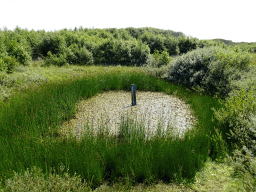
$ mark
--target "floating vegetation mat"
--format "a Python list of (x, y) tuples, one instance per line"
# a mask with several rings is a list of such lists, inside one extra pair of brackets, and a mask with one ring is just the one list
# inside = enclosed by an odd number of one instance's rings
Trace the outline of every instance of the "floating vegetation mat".
[(148, 92), (136, 91), (136, 105), (132, 106), (131, 103), (131, 92), (125, 91), (111, 91), (107, 92), (101, 93), (89, 99), (80, 101), (77, 105), (77, 113), (74, 118), (62, 125), (61, 130), (64, 134), (70, 133), (74, 134), (78, 137), (81, 137), (84, 132), (90, 126), (95, 134), (98, 130), (107, 129), (112, 134), (118, 134), (120, 126), (125, 117), (132, 118), (144, 126), (145, 131), (150, 135), (155, 134), (159, 127), (163, 128), (163, 133), (170, 129), (177, 135), (182, 136), (186, 130), (191, 128), (196, 124), (196, 120), (190, 107), (182, 100), (174, 96), (165, 94), (160, 92)]

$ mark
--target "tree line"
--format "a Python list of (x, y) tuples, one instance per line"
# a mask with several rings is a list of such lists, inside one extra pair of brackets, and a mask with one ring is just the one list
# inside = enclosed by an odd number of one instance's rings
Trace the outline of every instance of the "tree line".
[(188, 52), (197, 48), (202, 48), (206, 46), (227, 46), (222, 42), (218, 41), (200, 40), (199, 39), (185, 36), (182, 32), (175, 32), (171, 30), (166, 30), (147, 27), (145, 28), (132, 28), (132, 27), (121, 29), (112, 28), (104, 29), (92, 29), (84, 28), (64, 29), (56, 31), (32, 30), (22, 29), (17, 27), (13, 30), (9, 30), (5, 28), (0, 30), (0, 71), (4, 71), (11, 72), (15, 66), (22, 65), (28, 65), (31, 61), (40, 59), (44, 60), (46, 65), (54, 65), (61, 66), (67, 64), (89, 65), (93, 64), (118, 65), (124, 65), (139, 66), (145, 64), (149, 56), (155, 53), (155, 51), (167, 53), (171, 56), (183, 54)]

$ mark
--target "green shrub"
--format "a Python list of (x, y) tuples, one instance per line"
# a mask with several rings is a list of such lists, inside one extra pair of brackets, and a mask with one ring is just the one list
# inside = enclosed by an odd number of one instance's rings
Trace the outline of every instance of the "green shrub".
[(133, 65), (135, 64), (137, 65), (141, 65), (146, 63), (147, 56), (149, 55), (149, 50), (148, 46), (140, 42), (134, 41), (128, 41), (112, 39), (109, 39), (98, 46), (95, 56), (96, 63), (109, 64)]
[(249, 52), (241, 51), (243, 50), (238, 47), (233, 47), (235, 48), (217, 49), (215, 49), (214, 54), (215, 58), (225, 66), (227, 67), (231, 67), (236, 68), (240, 70), (242, 70), (246, 69), (251, 62), (252, 60), (252, 58)]
[(24, 65), (28, 65), (32, 60), (32, 58), (28, 52), (21, 46), (17, 46), (17, 48), (16, 46), (11, 54), (12, 55), (13, 55), (20, 64)]
[(43, 56), (47, 56), (48, 52), (50, 51), (52, 54), (57, 55), (62, 53), (66, 47), (65, 37), (59, 34), (53, 33), (48, 33), (44, 38), (40, 44), (38, 45), (39, 47), (40, 52)]
[(244, 191), (255, 191), (256, 189), (256, 160), (255, 156), (249, 149), (244, 146), (242, 149), (238, 150), (238, 149), (233, 152), (233, 156), (229, 159), (231, 159), (231, 164), (234, 168), (234, 175), (242, 179)]
[(101, 60), (103, 63), (114, 64), (126, 64), (131, 62), (131, 49), (128, 43), (127, 41), (127, 43), (121, 40), (116, 40), (110, 39), (112, 40), (108, 40), (102, 44), (99, 48), (99, 51), (101, 51)]
[(190, 88), (195, 88), (195, 89), (214, 94), (217, 92), (221, 92), (221, 95), (226, 95), (230, 88), (229, 87), (228, 77), (225, 73), (225, 67), (218, 62), (214, 56), (214, 48), (202, 48), (204, 49), (199, 49), (189, 52), (188, 53), (178, 57), (171, 63), (168, 73), (168, 79), (173, 82), (182, 84)]
[(153, 54), (155, 50), (163, 51), (163, 50), (167, 48), (164, 45), (165, 37), (164, 37), (161, 35), (160, 34), (156, 35), (152, 33), (150, 33), (146, 31), (143, 35), (140, 36), (140, 40), (148, 45), (150, 49), (150, 53)]
[(33, 30), (29, 31), (29, 32), (26, 37), (28, 43), (31, 49), (31, 56), (33, 60), (40, 58), (43, 58), (42, 54), (40, 50), (39, 46), (44, 38), (45, 34), (45, 31), (36, 31)]
[(227, 130), (225, 131), (228, 135), (231, 144), (237, 146), (241, 148), (244, 146), (256, 153), (256, 141), (255, 143), (256, 135), (256, 100), (253, 90), (247, 93), (243, 90), (240, 90), (237, 95), (231, 97), (225, 101), (225, 107), (215, 112), (215, 117), (219, 120), (220, 126)]
[(75, 64), (84, 65), (93, 64), (93, 57), (92, 53), (85, 48), (86, 47), (79, 48), (77, 44), (73, 44), (65, 50), (67, 57), (67, 61), (71, 64)]
[(183, 36), (178, 38), (178, 43), (179, 51), (181, 54), (186, 53), (197, 48), (197, 39), (195, 38), (185, 37)]
[(32, 49), (29, 43), (27, 42), (26, 37), (26, 36), (29, 32), (27, 31), (23, 33), (23, 32), (21, 29), (17, 28), (16, 27), (15, 32), (11, 31), (5, 31), (0, 39), (1, 43), (2, 42), (0, 46), (0, 54), (3, 54), (8, 55), (15, 58), (17, 62), (21, 63), (19, 64), (27, 65), (32, 60), (31, 56), (32, 52)]
[(171, 55), (178, 55), (180, 54), (180, 50), (178, 44), (178, 38), (174, 37), (170, 37), (172, 36), (166, 38), (164, 43), (167, 50), (169, 54), (169, 55), (173, 56)]
[(6, 38), (4, 46), (0, 50), (0, 55), (8, 55), (12, 57), (18, 62), (23, 65), (25, 65), (29, 64), (32, 59), (32, 58), (28, 50), (29, 49), (25, 43), (24, 44), (24, 45), (21, 43), (16, 39), (10, 39)]
[(68, 173), (64, 173), (64, 167), (60, 166), (60, 171), (63, 176), (58, 175), (54, 169), (52, 174), (51, 172), (47, 178), (40, 168), (34, 167), (31, 170), (27, 169), (24, 174), (14, 173), (14, 177), (12, 179), (8, 179), (4, 184), (5, 184), (4, 191), (58, 191), (91, 191), (89, 187), (86, 184), (82, 183), (82, 179), (80, 177), (75, 175), (71, 177)]
[[(250, 62), (250, 59), (246, 59), (247, 53), (241, 52), (236, 53), (235, 51), (222, 49), (222, 48), (207, 47), (205, 48), (201, 48), (187, 53), (176, 58), (171, 64), (168, 73), (168, 79), (173, 82), (182, 84), (190, 88), (214, 95), (217, 95), (222, 98), (226, 97), (232, 89), (231, 82), (233, 78), (239, 79), (241, 77), (238, 72), (240, 70), (245, 70)], [(233, 59), (232, 55), (236, 55)]]
[(158, 50), (155, 50), (154, 54), (150, 55), (148, 58), (147, 63), (149, 66), (158, 68), (164, 65), (166, 65), (170, 63), (172, 59), (169, 55), (167, 51), (165, 50), (161, 53), (160, 54)]
[(150, 51), (149, 47), (145, 44), (141, 42), (135, 41), (130, 41), (131, 51), (131, 64), (134, 64), (138, 66), (145, 64), (150, 53)]
[(3, 55), (1, 56), (0, 54), (0, 71), (5, 71), (9, 73), (13, 72), (13, 69), (17, 66), (20, 64), (15, 60), (16, 59), (12, 57), (7, 55)]
[(62, 66), (66, 64), (67, 64), (66, 55), (67, 54), (61, 54), (58, 56), (54, 54), (53, 54), (49, 51), (46, 58), (45, 63), (46, 66), (54, 65), (58, 66)]
[(93, 56), (91, 52), (84, 47), (82, 47), (81, 49), (80, 47), (78, 54), (77, 52), (78, 64), (83, 65), (93, 64)]

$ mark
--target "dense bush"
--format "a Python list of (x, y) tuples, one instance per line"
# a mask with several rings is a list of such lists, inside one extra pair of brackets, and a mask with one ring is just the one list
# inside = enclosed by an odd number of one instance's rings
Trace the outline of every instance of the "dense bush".
[(178, 55), (180, 54), (180, 50), (178, 44), (178, 38), (173, 37), (169, 36), (171, 37), (167, 37), (165, 40), (164, 45), (166, 48), (169, 54), (169, 55), (173, 56), (174, 55)]
[(160, 35), (159, 34), (165, 37), (170, 37), (170, 36), (174, 37), (185, 36), (182, 32), (176, 32), (171, 30), (167, 30), (152, 28), (150, 27), (138, 28), (129, 27), (124, 29), (127, 31), (128, 31), (131, 36), (137, 39), (146, 32), (156, 35)]
[(146, 63), (147, 58), (150, 53), (150, 50), (148, 46), (143, 43), (139, 41), (130, 41), (131, 53), (131, 64), (135, 64), (135, 65), (139, 66)]
[(66, 64), (67, 64), (66, 54), (61, 54), (58, 56), (54, 54), (53, 54), (49, 51), (45, 60), (45, 65), (47, 66), (54, 65), (58, 66), (62, 66)]
[(127, 30), (123, 29), (109, 28), (111, 29), (106, 29), (106, 32), (107, 30), (110, 34), (109, 33), (108, 38), (112, 37), (116, 39), (130, 40), (134, 39), (133, 38)]
[(169, 55), (167, 51), (165, 50), (161, 53), (160, 54), (158, 50), (155, 50), (154, 54), (149, 55), (148, 59), (147, 60), (147, 65), (149, 65), (151, 67), (158, 68), (164, 65), (166, 65), (170, 63), (172, 59)]
[(245, 146), (249, 149), (256, 154), (256, 104), (255, 100), (256, 100), (253, 90), (247, 93), (242, 89), (235, 96), (231, 96), (225, 103), (225, 107), (219, 110), (220, 111), (215, 111), (215, 115), (220, 123), (220, 127), (223, 127), (228, 135), (231, 144), (233, 143), (240, 148)]
[(61, 33), (64, 37), (66, 42), (66, 46), (68, 47), (74, 44), (78, 45), (79, 48), (84, 47), (88, 49), (88, 50), (92, 52), (95, 48), (96, 45), (94, 44), (97, 44), (101, 42), (101, 38), (100, 38), (96, 36), (90, 36), (86, 33), (83, 31), (79, 31), (75, 32), (71, 31), (64, 31)]
[(155, 35), (151, 33), (147, 32), (144, 33), (144, 34), (140, 36), (140, 40), (148, 45), (150, 49), (151, 54), (154, 53), (155, 50), (157, 50), (161, 52), (162, 51), (166, 48), (164, 45), (164, 37), (161, 35)]
[(241, 70), (246, 69), (250, 63), (252, 58), (248, 52), (244, 52), (243, 50), (238, 47), (233, 47), (235, 48), (230, 47), (232, 48), (220, 49), (215, 49), (214, 56), (215, 54), (216, 59), (224, 65), (228, 67), (232, 67)]
[(35, 60), (39, 58), (43, 58), (43, 56), (40, 49), (40, 46), (46, 34), (46, 32), (42, 30), (43, 31), (36, 31), (32, 30), (27, 34), (26, 39), (31, 49), (31, 56), (33, 60)]
[[(228, 82), (227, 76), (224, 75), (224, 66), (220, 66), (215, 57), (214, 56), (214, 51), (213, 47), (208, 49), (198, 49), (181, 56), (177, 57), (171, 64), (168, 73), (168, 78), (170, 81), (182, 84), (190, 88), (199, 88), (206, 92), (211, 92), (215, 93), (217, 90), (217, 88), (222, 88), (222, 92), (227, 90)], [(221, 82), (224, 87), (218, 86)], [(212, 81), (207, 80), (211, 76)], [(218, 87), (214, 87), (215, 84)]]
[(12, 53), (9, 54), (13, 56), (16, 58), (17, 62), (21, 63), (19, 64), (27, 65), (31, 62), (32, 58), (30, 54), (23, 48), (25, 47), (20, 46), (16, 46), (15, 48), (14, 46)]
[(197, 40), (196, 38), (184, 37), (179, 37), (178, 40), (178, 45), (180, 54), (186, 53), (197, 48)]
[(239, 51), (227, 50), (220, 48), (216, 48), (210, 47), (208, 48), (200, 48), (178, 57), (172, 62), (168, 71), (168, 79), (173, 82), (182, 84), (187, 87), (202, 91), (202, 92), (220, 96), (221, 97), (226, 97), (231, 90), (231, 82), (232, 78), (240, 78), (236, 71), (246, 69), (250, 62), (250, 58), (248, 57), (246, 53)]
[[(249, 69), (245, 70), (241, 70), (241, 79), (234, 79), (231, 83), (235, 85), (235, 89), (232, 90), (227, 98), (223, 102), (224, 108), (215, 111), (215, 116), (218, 120), (219, 124), (218, 126), (222, 131), (231, 148), (231, 150), (235, 149), (230, 158), (232, 166), (233, 166), (235, 171), (235, 175), (241, 178), (244, 184), (245, 191), (255, 191), (256, 187), (256, 163), (255, 159), (256, 153), (256, 108), (255, 81), (255, 74), (256, 70), (252, 65)], [(247, 64), (245, 61), (249, 58), (237, 55), (238, 59), (232, 63), (232, 62), (229, 65), (235, 64), (233, 65), (238, 68), (237, 70), (244, 68)], [(228, 56), (224, 56), (222, 60), (227, 61)], [(232, 57), (231, 55), (231, 61), (237, 56), (235, 55)], [(238, 47), (232, 47), (236, 49)]]
[(2, 39), (0, 36), (0, 72), (3, 71), (12, 72), (13, 68), (18, 65), (18, 64), (15, 58), (8, 55), (7, 49), (5, 45), (2, 40), (3, 40), (3, 36)]
[(43, 56), (47, 56), (48, 52), (50, 52), (55, 55), (61, 54), (64, 50), (66, 47), (66, 42), (63, 35), (62, 37), (60, 34), (54, 33), (48, 33), (44, 38), (41, 43), (40, 45), (39, 43), (39, 49), (41, 53)]
[(254, 154), (245, 146), (244, 145), (242, 149), (236, 149), (233, 153), (232, 157), (229, 158), (232, 166), (233, 166), (234, 170), (234, 176), (238, 177), (242, 180), (243, 184), (243, 187), (245, 191), (255, 191), (256, 189), (256, 159)]
[(110, 39), (100, 44), (96, 51), (95, 58), (96, 63), (111, 64), (132, 65), (137, 64), (135, 65), (140, 65), (145, 63), (148, 55), (149, 55), (149, 49), (147, 45), (140, 43), (142, 42), (132, 41), (128, 41), (112, 39)]
[(5, 71), (9, 73), (11, 73), (15, 67), (19, 65), (13, 57), (7, 55), (4, 55), (0, 56), (0, 71)]
[(72, 44), (72, 45), (68, 47), (65, 51), (67, 58), (68, 63), (73, 64), (84, 65), (93, 64), (93, 56), (91, 52), (89, 51), (84, 47), (79, 48), (77, 44)]
[(29, 64), (32, 59), (30, 53), (31, 55), (31, 49), (30, 47), (23, 36), (8, 31), (7, 34), (3, 35), (0, 39), (1, 40), (0, 51), (0, 56), (3, 55), (12, 57), (16, 62), (20, 64), (25, 65)]

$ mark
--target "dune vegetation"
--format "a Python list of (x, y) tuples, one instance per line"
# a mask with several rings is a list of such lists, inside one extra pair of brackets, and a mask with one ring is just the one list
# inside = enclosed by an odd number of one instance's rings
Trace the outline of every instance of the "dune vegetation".
[[(21, 29), (17, 27), (14, 31), (6, 29), (0, 30), (0, 182), (0, 191), (29, 191), (86, 191), (97, 190), (110, 191), (141, 190), (178, 191), (182, 190), (193, 191), (226, 191), (255, 190), (256, 186), (256, 140), (256, 43), (225, 44), (221, 41), (203, 40), (187, 37), (183, 33), (152, 28), (98, 29), (87, 29), (83, 28), (48, 32)], [(131, 84), (136, 84), (136, 90), (161, 92), (178, 97), (190, 105), (199, 122), (192, 129), (186, 132), (183, 138), (176, 137), (170, 132), (163, 133), (160, 125), (157, 135), (147, 140), (144, 131), (145, 125), (127, 116), (123, 117), (119, 135), (110, 135), (103, 121), (98, 128), (100, 132), (96, 135), (90, 134), (93, 128), (88, 126), (84, 136), (79, 140), (72, 135), (66, 136), (61, 133), (60, 125), (73, 118), (76, 111), (76, 104), (83, 99), (88, 99), (102, 92), (112, 90), (123, 90), (130, 91)]]

